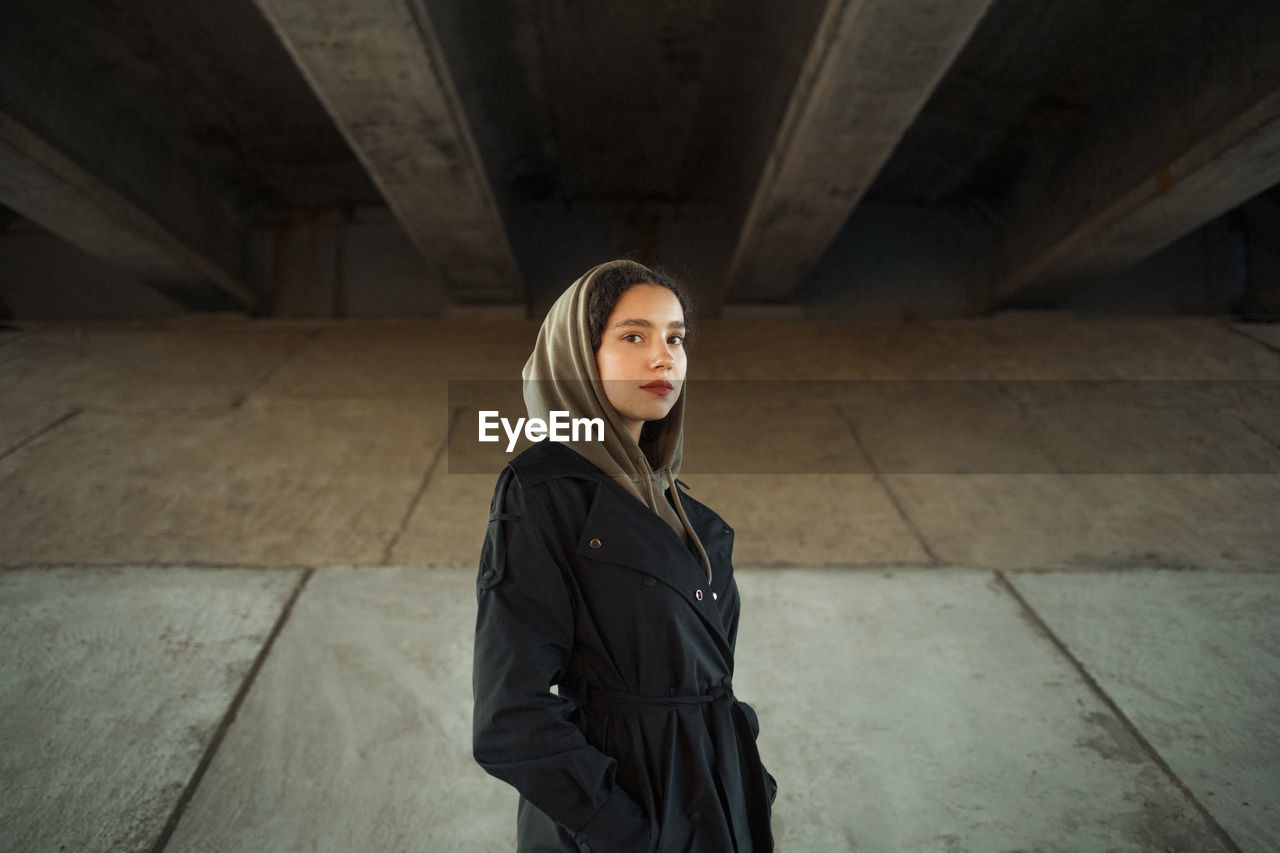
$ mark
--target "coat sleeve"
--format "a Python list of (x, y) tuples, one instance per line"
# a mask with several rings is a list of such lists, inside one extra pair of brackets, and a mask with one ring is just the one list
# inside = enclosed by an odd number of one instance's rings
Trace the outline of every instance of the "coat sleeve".
[(563, 676), (574, 636), (572, 599), (554, 540), (551, 526), (538, 521), (510, 467), (498, 479), (480, 562), (477, 588), (478, 604), (473, 663), (473, 755), (486, 772), (514, 786), (528, 801), (574, 835), (575, 841), (594, 852), (642, 853), (651, 849), (649, 820), (635, 800), (615, 782), (616, 761), (592, 746), (570, 718), (575, 706), (549, 689)]

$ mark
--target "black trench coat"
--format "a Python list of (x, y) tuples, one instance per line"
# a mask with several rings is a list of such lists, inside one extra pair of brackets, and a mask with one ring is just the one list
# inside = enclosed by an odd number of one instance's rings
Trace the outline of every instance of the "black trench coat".
[(740, 603), (731, 564), (733, 530), (713, 511), (681, 492), (681, 502), (711, 561), (714, 579), (709, 584), (701, 562), (664, 520), (576, 452), (545, 441), (518, 455), (498, 477), (480, 563), (473, 677), (473, 752), (481, 767), (519, 790), (518, 851), (758, 853), (771, 850), (770, 807), (774, 786), (754, 746), (759, 727), (753, 709), (733, 697), (731, 681)]

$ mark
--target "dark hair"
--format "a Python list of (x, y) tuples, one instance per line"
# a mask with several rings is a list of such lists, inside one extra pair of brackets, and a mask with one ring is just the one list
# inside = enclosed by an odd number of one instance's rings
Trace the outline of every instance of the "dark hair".
[(667, 288), (676, 296), (681, 306), (686, 327), (684, 345), (687, 349), (693, 332), (691, 297), (682, 283), (660, 269), (654, 269), (632, 262), (612, 267), (598, 274), (592, 283), (588, 296), (588, 321), (593, 352), (598, 350), (601, 344), (605, 326), (617, 303), (624, 292), (633, 286), (641, 284), (651, 284)]

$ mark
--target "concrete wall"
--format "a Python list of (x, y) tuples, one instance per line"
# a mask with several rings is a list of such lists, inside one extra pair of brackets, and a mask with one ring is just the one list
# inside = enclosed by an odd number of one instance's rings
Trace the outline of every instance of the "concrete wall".
[[(990, 271), (994, 229), (977, 212), (865, 203), (854, 212), (797, 297), (801, 314), (878, 323), (976, 314)], [(270, 295), (268, 313), (282, 317), (436, 317), (455, 304), (436, 271), (414, 248), (386, 207), (363, 206), (351, 210), (325, 209), (272, 213), (252, 233), (249, 255), (254, 288)], [(1061, 309), (1083, 314), (1237, 314), (1266, 318), (1280, 314), (1280, 249), (1271, 237), (1280, 226), (1280, 200), (1274, 190), (1194, 231), (1137, 264), (1073, 296)], [(633, 217), (622, 223), (604, 210), (554, 205), (524, 205), (510, 217), (512, 246), (526, 274), (531, 296), (522, 310), (539, 317), (564, 288), (591, 265), (621, 255), (663, 266), (688, 282), (697, 303), (710, 305), (719, 282), (715, 272), (734, 234), (727, 220), (715, 207), (637, 206)], [(183, 308), (127, 273), (103, 263), (21, 217), (0, 233), (0, 317), (10, 319), (157, 317), (183, 313)]]
[(992, 233), (977, 217), (928, 208), (866, 203), (856, 209), (819, 263), (806, 286), (796, 296), (813, 316), (831, 316), (849, 320), (875, 322), (962, 316), (968, 314), (972, 292), (988, 279)]
[[(865, 203), (854, 212), (798, 296), (806, 315), (875, 322), (962, 316), (980, 312), (993, 261), (995, 231), (978, 212), (957, 212), (931, 208)], [(1280, 224), (1280, 205), (1273, 190), (1187, 234), (1147, 258), (1069, 297), (1058, 309), (1088, 315), (1215, 315), (1236, 314), (1273, 319), (1280, 314), (1280, 249), (1273, 237)]]
[(386, 207), (360, 207), (352, 210), (328, 209), (275, 212), (266, 217), (253, 236), (255, 262), (265, 278), (271, 315), (283, 317), (336, 317), (435, 316), (454, 303), (437, 270), (416, 250)]

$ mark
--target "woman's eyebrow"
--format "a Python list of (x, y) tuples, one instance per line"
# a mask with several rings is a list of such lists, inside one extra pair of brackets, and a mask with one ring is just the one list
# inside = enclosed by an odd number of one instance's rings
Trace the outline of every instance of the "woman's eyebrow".
[[(620, 320), (616, 323), (614, 328), (626, 326), (636, 326), (646, 328), (651, 328), (653, 324), (645, 319), (637, 318)], [(679, 328), (681, 329), (686, 328), (686, 324), (682, 321), (671, 321), (666, 328), (671, 329)]]

